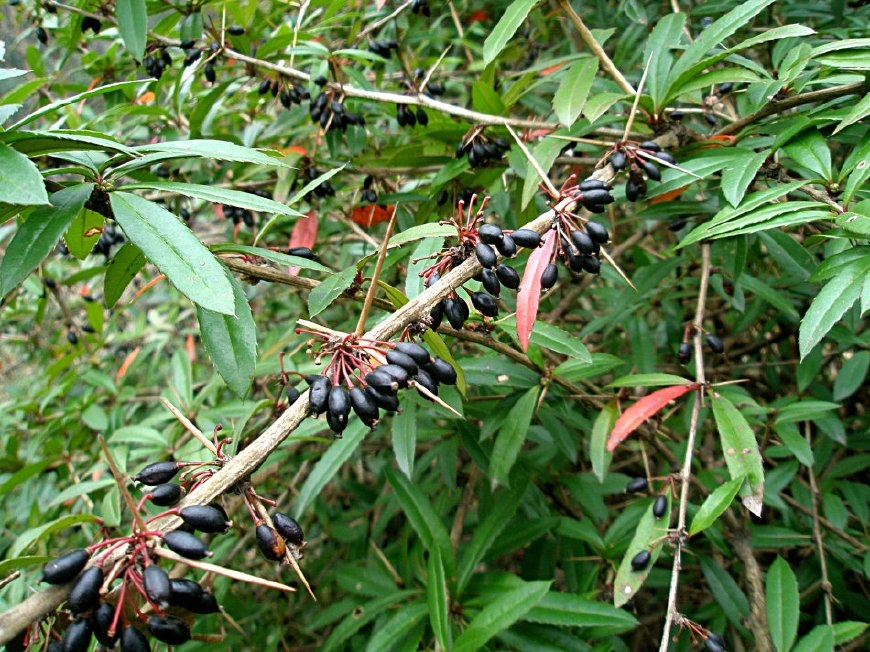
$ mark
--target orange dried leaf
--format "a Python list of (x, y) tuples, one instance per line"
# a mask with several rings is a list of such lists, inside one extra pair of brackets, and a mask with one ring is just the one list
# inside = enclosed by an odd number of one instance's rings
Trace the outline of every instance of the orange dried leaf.
[(699, 387), (698, 383), (690, 383), (683, 385), (679, 385), (662, 388), (640, 399), (624, 411), (617, 420), (607, 442), (607, 450), (611, 452), (645, 421), (655, 415), (671, 401)]
[(395, 209), (394, 205), (383, 206), (372, 204), (369, 205), (354, 207), (352, 211), (351, 218), (354, 222), (362, 226), (367, 227), (390, 220)]

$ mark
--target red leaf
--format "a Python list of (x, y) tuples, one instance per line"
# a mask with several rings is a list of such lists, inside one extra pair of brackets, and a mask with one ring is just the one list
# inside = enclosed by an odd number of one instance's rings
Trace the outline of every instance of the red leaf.
[(523, 277), (518, 290), (516, 319), (517, 325), (517, 334), (524, 351), (528, 350), (529, 340), (537, 315), (541, 292), (540, 281), (543, 271), (549, 263), (555, 244), (554, 232), (550, 230), (542, 236), (542, 245), (533, 251), (529, 256)]
[(367, 227), (383, 222), (386, 222), (390, 220), (395, 209), (394, 205), (381, 206), (375, 204), (353, 207), (351, 218), (354, 222), (362, 226)]
[[(316, 241), (318, 229), (318, 221), (314, 211), (311, 210), (303, 216), (299, 218), (295, 224), (288, 244), (288, 248), (301, 247), (313, 248)], [(295, 266), (288, 266), (288, 274), (294, 276), (298, 274), (300, 268)]]
[(671, 401), (699, 387), (698, 383), (690, 383), (683, 385), (679, 385), (663, 388), (643, 397), (624, 411), (616, 421), (607, 443), (607, 451), (612, 451), (645, 421), (656, 414)]

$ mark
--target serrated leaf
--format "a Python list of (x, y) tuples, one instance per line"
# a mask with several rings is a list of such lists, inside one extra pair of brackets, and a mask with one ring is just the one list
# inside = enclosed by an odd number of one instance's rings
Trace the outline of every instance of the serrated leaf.
[(726, 219), (719, 219), (718, 215), (709, 222), (701, 225), (688, 234), (679, 245), (684, 246), (687, 241), (694, 242), (704, 239), (714, 239), (724, 237), (729, 237), (777, 228), (803, 224), (818, 220), (831, 220), (834, 216), (829, 206), (819, 202), (809, 201), (789, 201), (768, 206), (737, 215), (732, 214)]
[(354, 265), (330, 276), (325, 279), (309, 293), (309, 297), (308, 304), (310, 317), (313, 317), (321, 312), (326, 308), (348, 288), (350, 287), (357, 275), (357, 267)]
[(834, 643), (840, 645), (846, 643), (863, 634), (868, 629), (868, 623), (856, 621), (841, 621), (833, 625)]
[(36, 165), (25, 155), (5, 144), (0, 143), (0, 185), (3, 189), (2, 199), (3, 203), (19, 205), (46, 205), (50, 203), (44, 184), (42, 175)]
[(21, 223), (7, 247), (0, 266), (0, 295), (6, 295), (29, 275), (55, 247), (63, 234), (89, 198), (95, 184), (88, 183), (69, 187), (52, 194), (50, 205), (33, 210), (27, 218)]
[(594, 474), (600, 483), (604, 483), (613, 454), (607, 450), (607, 439), (617, 418), (618, 410), (615, 402), (604, 405), (593, 423), (589, 446), (589, 455)]
[[(7, 127), (8, 132), (13, 132), (20, 129), (23, 126), (53, 112), (62, 107), (78, 103), (84, 100), (100, 95), (138, 86), (146, 86), (151, 82), (140, 80), (132, 80), (112, 83), (102, 86), (59, 100), (42, 107), (13, 124)], [(44, 132), (48, 134), (53, 132)]]
[(768, 570), (765, 586), (766, 603), (768, 620), (772, 642), (777, 652), (788, 652), (792, 647), (797, 635), (800, 603), (799, 599), (798, 584), (794, 574), (788, 563), (778, 556)]
[(546, 581), (524, 583), (514, 589), (500, 592), (495, 596), (489, 596), (485, 606), (470, 622), (468, 626), (456, 640), (452, 652), (474, 652), (484, 646), (488, 641), (520, 619), (541, 601), (547, 593), (551, 583)]
[(524, 351), (528, 350), (531, 332), (536, 320), (541, 291), (541, 275), (549, 263), (555, 244), (555, 231), (549, 230), (541, 237), (542, 245), (531, 252), (518, 290), (516, 318), (517, 324), (517, 335)]
[(746, 191), (754, 179), (758, 171), (771, 153), (767, 150), (756, 153), (748, 151), (736, 158), (733, 165), (725, 167), (722, 173), (721, 186), (726, 200), (735, 208), (742, 200)]
[(540, 387), (533, 387), (525, 392), (509, 411), (507, 416), (496, 436), (488, 471), (492, 484), (508, 484), (508, 476), (526, 439), (540, 391)]
[(812, 630), (798, 642), (792, 650), (792, 652), (832, 652), (835, 648), (834, 634), (831, 626), (827, 625), (819, 625)]
[(427, 599), (430, 623), (437, 642), (442, 650), (450, 650), (452, 641), (450, 622), (450, 598), (443, 565), (439, 549), (437, 546), (429, 550), (428, 575), (426, 583)]
[(131, 193), (114, 192), (109, 195), (115, 219), (129, 240), (136, 244), (142, 252), (169, 280), (179, 291), (195, 303), (207, 309), (224, 314), (233, 314), (234, 306), (233, 291), (225, 269), (192, 232), (171, 213), (158, 205)]
[(267, 166), (290, 167), (283, 159), (266, 153), (265, 151), (246, 147), (227, 141), (203, 139), (195, 139), (184, 141), (169, 141), (138, 146), (132, 149), (139, 153), (155, 153), (168, 155), (174, 158), (205, 158), (226, 161), (257, 164)]
[(743, 415), (729, 400), (715, 393), (711, 398), (714, 417), (719, 433), (726, 464), (732, 479), (743, 478), (740, 494), (744, 505), (754, 516), (760, 516), (763, 504), (764, 482), (764, 475), (762, 459), (754, 433)]
[(620, 377), (610, 382), (607, 387), (611, 388), (628, 387), (646, 387), (672, 385), (691, 385), (692, 381), (673, 374), (659, 373), (650, 373), (648, 374), (632, 374)]
[(313, 500), (319, 495), (321, 491), (332, 479), (347, 459), (355, 452), (369, 430), (359, 419), (351, 419), (341, 438), (330, 444), (328, 449), (320, 457), (303, 484), (299, 491), (299, 495), (293, 500), (293, 515), (295, 519), (300, 519)]
[(402, 474), (391, 470), (386, 470), (386, 476), (408, 521), (419, 537), (428, 552), (438, 547), (448, 583), (452, 584), (455, 580), (456, 572), (456, 561), (448, 532), (441, 518), (435, 511), (427, 498), (419, 488)]
[(530, 342), (534, 344), (568, 356), (582, 363), (591, 363), (591, 357), (589, 351), (580, 339), (561, 328), (552, 324), (544, 322), (536, 322), (530, 336)]
[(841, 401), (852, 395), (859, 389), (864, 386), (866, 377), (870, 366), (870, 351), (865, 350), (856, 352), (849, 358), (844, 361), (838, 373), (833, 386), (833, 397), (834, 401)]
[(177, 182), (143, 182), (124, 186), (119, 190), (137, 190), (148, 189), (179, 194), (185, 196), (213, 203), (219, 203), (267, 213), (274, 213), (282, 215), (301, 216), (299, 212), (282, 203), (250, 193), (221, 187)]
[(584, 57), (573, 63), (563, 77), (553, 99), (553, 107), (557, 117), (564, 126), (570, 127), (581, 113), (589, 95), (593, 81), (598, 70), (598, 58)]
[(64, 241), (70, 253), (80, 260), (84, 260), (90, 253), (100, 238), (103, 231), (104, 221), (103, 216), (83, 206), (66, 231), (64, 237)]
[(655, 415), (669, 403), (690, 391), (698, 388), (698, 383), (689, 383), (664, 388), (653, 392), (641, 398), (623, 412), (616, 421), (607, 442), (607, 450), (611, 452), (645, 421)]
[(847, 127), (858, 122), (862, 121), (870, 115), (870, 92), (860, 100), (853, 107), (847, 115), (840, 122), (833, 132), (835, 134)]
[(612, 636), (632, 629), (638, 625), (637, 619), (627, 611), (606, 603), (569, 593), (549, 591), (543, 599), (524, 616), (522, 620), (532, 622), (565, 627), (574, 627), (595, 628), (597, 637)]
[(139, 248), (131, 242), (127, 242), (117, 251), (107, 266), (104, 281), (104, 302), (107, 308), (113, 307), (121, 297), (125, 289), (145, 264), (146, 258)]
[(231, 391), (240, 398), (244, 397), (248, 390), (253, 376), (257, 358), (256, 324), (246, 296), (239, 282), (234, 277), (230, 276), (234, 301), (235, 316), (213, 312), (197, 305), (197, 314), (203, 343), (217, 370)]
[[(653, 513), (654, 502), (650, 501), (649, 506), (637, 524), (633, 537), (622, 559), (614, 581), (613, 595), (615, 607), (620, 608), (633, 597), (642, 586), (656, 562), (662, 550), (661, 540), (667, 533), (670, 521), (672, 505), (668, 493), (666, 513), (658, 519)], [(632, 559), (639, 553), (646, 550), (650, 552), (651, 557), (647, 566), (641, 570), (634, 570), (631, 565)]]
[(536, 4), (538, 0), (514, 0), (506, 9), (485, 40), (483, 46), (483, 58), (485, 66), (490, 64), (500, 53)]
[[(530, 153), (543, 171), (549, 170), (564, 147), (565, 141), (552, 138), (545, 138), (530, 149)], [(525, 209), (538, 191), (538, 186), (542, 179), (540, 175), (532, 164), (527, 160), (521, 200), (521, 208)]]
[(717, 488), (706, 498), (693, 518), (689, 530), (689, 536), (693, 536), (712, 525), (731, 504), (739, 491), (744, 481), (742, 476), (728, 481)]
[(144, 55), (147, 37), (148, 21), (146, 4), (145, 0), (115, 0), (115, 15), (118, 21), (118, 30), (128, 50), (136, 61), (142, 61)]
[(27, 530), (19, 536), (15, 542), (5, 554), (9, 558), (19, 557), (24, 552), (28, 550), (35, 543), (45, 537), (55, 532), (67, 529), (75, 525), (86, 523), (94, 523), (98, 522), (97, 517), (86, 513), (78, 514), (67, 515)]
[(805, 358), (809, 353), (824, 337), (861, 295), (864, 283), (870, 270), (870, 257), (863, 257), (841, 268), (836, 275), (818, 293), (801, 321), (799, 332), (799, 346), (801, 359)]
[(658, 21), (647, 39), (643, 61), (650, 61), (646, 82), (646, 88), (653, 101), (654, 106), (659, 110), (662, 106), (661, 101), (666, 96), (669, 72), (674, 60), (671, 50), (679, 45), (683, 38), (683, 30), (687, 15), (681, 11), (667, 14)]
[(790, 141), (782, 150), (799, 165), (810, 170), (826, 180), (832, 180), (831, 161), (831, 154), (825, 137), (817, 129), (812, 129), (803, 133), (797, 138)]

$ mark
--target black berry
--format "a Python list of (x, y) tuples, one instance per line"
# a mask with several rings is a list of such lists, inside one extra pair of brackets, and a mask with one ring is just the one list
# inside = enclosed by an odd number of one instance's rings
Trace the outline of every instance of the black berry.
[(448, 385), (454, 385), (457, 381), (457, 373), (453, 366), (445, 360), (438, 358), (434, 358), (432, 362), (423, 368), (438, 382)]
[(541, 289), (544, 290), (552, 288), (558, 280), (558, 269), (556, 265), (551, 263), (546, 266), (541, 275), (540, 282)]
[(496, 273), (489, 269), (483, 269), (481, 275), (481, 280), (483, 287), (488, 293), (494, 297), (498, 297), (500, 293), (501, 285)]
[(275, 513), (272, 518), (273, 523), (276, 530), (285, 540), (297, 546), (302, 544), (304, 540), (304, 533), (298, 522), (293, 518), (282, 513)]
[(168, 532), (162, 538), (165, 545), (174, 552), (184, 557), (196, 560), (212, 556), (205, 543), (193, 534), (179, 530)]
[(190, 505), (182, 509), (179, 514), (185, 523), (204, 533), (225, 533), (231, 525), (227, 520), (224, 513), (220, 510), (212, 506), (206, 505)]
[(78, 618), (69, 625), (63, 637), (63, 652), (85, 652), (89, 649), (92, 636), (92, 627), (90, 619), (84, 618)]
[(150, 645), (145, 635), (134, 626), (130, 625), (125, 627), (121, 635), (121, 650), (124, 652), (150, 652)]
[(713, 334), (708, 334), (706, 337), (707, 344), (714, 353), (719, 354), (724, 353), (724, 344), (721, 339), (717, 336)]
[(133, 480), (138, 482), (147, 486), (154, 486), (166, 483), (173, 479), (181, 467), (175, 461), (164, 461), (151, 464), (143, 468), (138, 474), (133, 477)]
[(497, 257), (495, 252), (491, 246), (481, 242), (476, 245), (475, 252), (478, 260), (483, 268), (491, 268), (495, 266), (497, 262)]
[(351, 407), (347, 389), (340, 385), (332, 387), (328, 398), (327, 419), (330, 428), (335, 432), (340, 434), (346, 428)]
[(481, 241), (482, 242), (490, 245), (494, 245), (502, 239), (504, 234), (501, 228), (497, 225), (488, 223), (484, 223), (478, 227), (478, 235)]
[(646, 477), (636, 477), (629, 481), (626, 486), (625, 491), (628, 493), (639, 493), (645, 491), (648, 487), (648, 482)]
[(399, 408), (399, 402), (397, 394), (377, 389), (377, 388), (370, 385), (366, 387), (365, 391), (380, 409), (383, 409), (389, 412), (396, 412)]
[(409, 356), (419, 365), (428, 364), (431, 360), (431, 356), (425, 348), (414, 342), (405, 341), (407, 342), (400, 342), (395, 345), (395, 350), (403, 353)]
[(331, 385), (329, 380), (326, 376), (320, 375), (308, 375), (305, 379), (308, 383), (310, 388), (309, 395), (309, 406), (311, 413), (316, 416), (321, 414), (327, 409), (330, 389)]
[[(463, 300), (456, 298), (447, 298), (445, 301), (445, 307), (444, 312), (452, 328), (458, 330), (462, 329), (464, 322), (468, 318), (469, 312), (467, 305)], [(482, 245), (487, 247), (487, 245)]]
[(89, 556), (87, 552), (83, 549), (77, 549), (64, 554), (47, 563), (43, 568), (42, 581), (57, 585), (64, 584), (73, 580), (81, 571), (87, 563)]
[(167, 572), (157, 565), (153, 563), (146, 567), (143, 573), (143, 583), (146, 595), (150, 601), (161, 608), (164, 608), (170, 604), (171, 588), (170, 580)]
[(94, 566), (87, 569), (81, 574), (72, 587), (67, 599), (67, 603), (70, 610), (75, 613), (80, 613), (88, 611), (96, 607), (100, 599), (100, 591), (104, 578), (102, 568)]
[(94, 612), (92, 616), (92, 621), (93, 633), (98, 642), (105, 647), (109, 648), (113, 648), (119, 637), (117, 631), (111, 636), (108, 635), (114, 621), (115, 609), (114, 605), (103, 601)]
[(625, 168), (627, 160), (625, 155), (622, 151), (618, 151), (611, 154), (610, 159), (610, 164), (615, 170), (619, 171)]
[(656, 518), (660, 518), (664, 515), (667, 508), (667, 499), (665, 495), (659, 495), (655, 500), (653, 506), (653, 514)]
[(496, 268), (496, 275), (501, 284), (510, 289), (517, 289), (520, 284), (520, 277), (514, 268), (505, 264), (499, 264)]
[(400, 351), (394, 349), (387, 352), (386, 359), (388, 363), (397, 365), (405, 370), (408, 374), (412, 376), (416, 374), (418, 369), (418, 364), (412, 357)]
[(688, 342), (682, 342), (679, 347), (678, 356), (679, 361), (683, 364), (687, 364), (691, 360), (692, 354), (692, 345)]
[(365, 424), (371, 428), (375, 425), (379, 417), (379, 410), (378, 406), (368, 393), (362, 388), (357, 387), (350, 390), (349, 395), (352, 408), (357, 415)]
[(259, 524), (256, 529), (256, 540), (259, 548), (262, 553), (267, 559), (275, 561), (283, 559), (286, 552), (286, 545), (284, 540), (275, 529), (265, 524)]
[(471, 294), (471, 300), (474, 307), (485, 316), (490, 317), (496, 317), (498, 314), (498, 305), (495, 299), (489, 294), (482, 292), (475, 292)]
[(635, 571), (640, 571), (645, 569), (649, 564), (651, 560), (651, 553), (647, 550), (642, 550), (635, 555), (631, 560), (631, 568)]
[(190, 640), (191, 635), (190, 630), (186, 624), (180, 619), (170, 615), (164, 616), (153, 615), (149, 619), (147, 625), (148, 630), (154, 638), (170, 645), (180, 645)]
[(379, 366), (378, 370), (389, 375), (396, 383), (399, 389), (407, 388), (410, 375), (406, 369), (394, 364), (389, 363)]
[(574, 245), (581, 254), (592, 254), (595, 250), (595, 244), (589, 234), (579, 230), (575, 230), (570, 233), (571, 240)]
[(601, 244), (606, 244), (609, 239), (608, 229), (598, 222), (590, 220), (585, 225), (587, 233), (594, 243)]

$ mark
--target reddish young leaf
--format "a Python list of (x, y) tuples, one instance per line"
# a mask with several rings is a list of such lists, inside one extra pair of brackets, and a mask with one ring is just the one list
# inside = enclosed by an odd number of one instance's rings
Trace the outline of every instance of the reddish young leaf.
[(353, 207), (351, 218), (354, 222), (362, 226), (367, 227), (383, 222), (388, 222), (391, 218), (396, 206), (392, 205), (382, 206), (374, 204), (369, 205)]
[[(301, 247), (305, 247), (313, 249), (316, 241), (319, 223), (314, 211), (310, 210), (303, 216), (299, 218), (295, 224), (288, 244), (288, 248)], [(287, 273), (293, 276), (298, 274), (300, 268), (295, 266), (290, 266)]]
[(684, 385), (679, 385), (662, 388), (642, 398), (632, 405), (621, 414), (617, 420), (607, 442), (607, 451), (612, 451), (645, 421), (656, 414), (671, 401), (699, 387), (698, 383), (689, 383)]
[(529, 340), (537, 315), (541, 292), (540, 281), (543, 270), (549, 263), (555, 244), (554, 232), (550, 230), (541, 237), (542, 244), (530, 254), (522, 280), (518, 289), (516, 318), (517, 326), (517, 335), (524, 351), (528, 349)]

